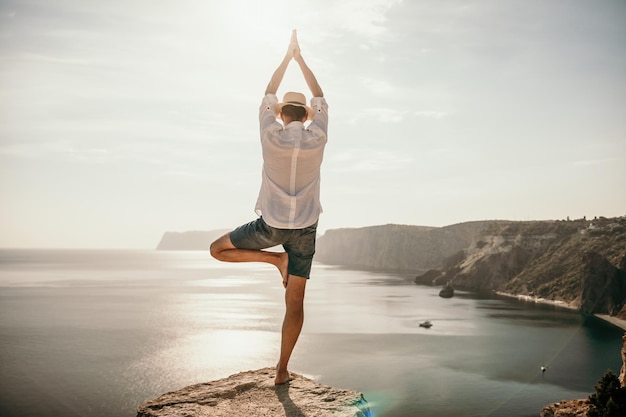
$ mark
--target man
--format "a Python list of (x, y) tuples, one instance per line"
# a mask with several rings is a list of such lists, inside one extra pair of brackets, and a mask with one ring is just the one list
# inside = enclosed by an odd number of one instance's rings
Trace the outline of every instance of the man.
[[(304, 317), (303, 305), (306, 285), (310, 272), (314, 253), (317, 223), (322, 209), (319, 199), (320, 181), (320, 168), (327, 139), (328, 107), (318, 82), (302, 57), (296, 34), (294, 29), (288, 50), (279, 67), (275, 70), (267, 87), (259, 110), (260, 130), (263, 158), (262, 182), (255, 210), (260, 217), (256, 220), (239, 227), (216, 240), (210, 247), (211, 255), (219, 260), (229, 262), (265, 262), (276, 266), (280, 272), (285, 290), (286, 310), (282, 327), (280, 358), (276, 370), (275, 385), (284, 384), (291, 379), (288, 369), (288, 363), (302, 328)], [(302, 93), (287, 92), (282, 103), (278, 103), (276, 93), (291, 59), (296, 61), (312, 94), (311, 107), (306, 106), (306, 99)], [(275, 252), (262, 250), (282, 244), (285, 252)], [(308, 120), (312, 120), (306, 129), (303, 123)], [(282, 120), (282, 124), (277, 121), (277, 116)]]

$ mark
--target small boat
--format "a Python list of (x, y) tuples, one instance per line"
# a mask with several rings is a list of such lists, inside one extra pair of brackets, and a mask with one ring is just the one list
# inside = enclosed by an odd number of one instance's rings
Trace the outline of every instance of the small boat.
[(419, 324), (420, 327), (428, 328), (432, 327), (432, 324), (430, 320), (427, 320)]

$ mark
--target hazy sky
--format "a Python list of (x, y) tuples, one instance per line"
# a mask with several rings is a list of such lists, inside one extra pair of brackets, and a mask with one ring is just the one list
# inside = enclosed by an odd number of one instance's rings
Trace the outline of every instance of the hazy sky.
[[(551, 0), (477, 1), (369, 0), (167, 1), (129, 0), (0, 0), (0, 247), (67, 247), (154, 248), (164, 231), (206, 230), (233, 227), (253, 219), (261, 168), (257, 109), (270, 76), (284, 55), (292, 28), (297, 28), (303, 54), (321, 84), (330, 107), (329, 139), (323, 164), (321, 230), (392, 223), (438, 226), (483, 219), (534, 220), (626, 215), (626, 0)], [(278, 92), (301, 90), (309, 93), (294, 62)]]

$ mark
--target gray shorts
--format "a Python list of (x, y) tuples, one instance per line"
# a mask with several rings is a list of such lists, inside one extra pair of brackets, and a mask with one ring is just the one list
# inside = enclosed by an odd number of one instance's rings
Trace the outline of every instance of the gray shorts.
[(302, 229), (280, 229), (268, 226), (261, 217), (256, 220), (238, 227), (230, 233), (230, 238), (231, 242), (236, 248), (257, 250), (266, 249), (278, 245), (282, 245), (285, 251), (289, 255), (288, 270), (288, 274), (309, 279), (313, 257), (315, 249), (317, 222), (315, 224)]

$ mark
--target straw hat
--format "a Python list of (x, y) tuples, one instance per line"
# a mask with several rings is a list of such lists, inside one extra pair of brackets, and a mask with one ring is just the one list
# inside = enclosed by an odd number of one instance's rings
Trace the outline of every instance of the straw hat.
[(296, 92), (288, 92), (284, 94), (283, 103), (277, 103), (275, 106), (275, 111), (276, 115), (280, 114), (284, 105), (290, 105), (302, 107), (306, 109), (307, 113), (307, 119), (313, 119), (314, 114), (315, 114), (313, 109), (306, 105), (306, 99), (304, 94)]

